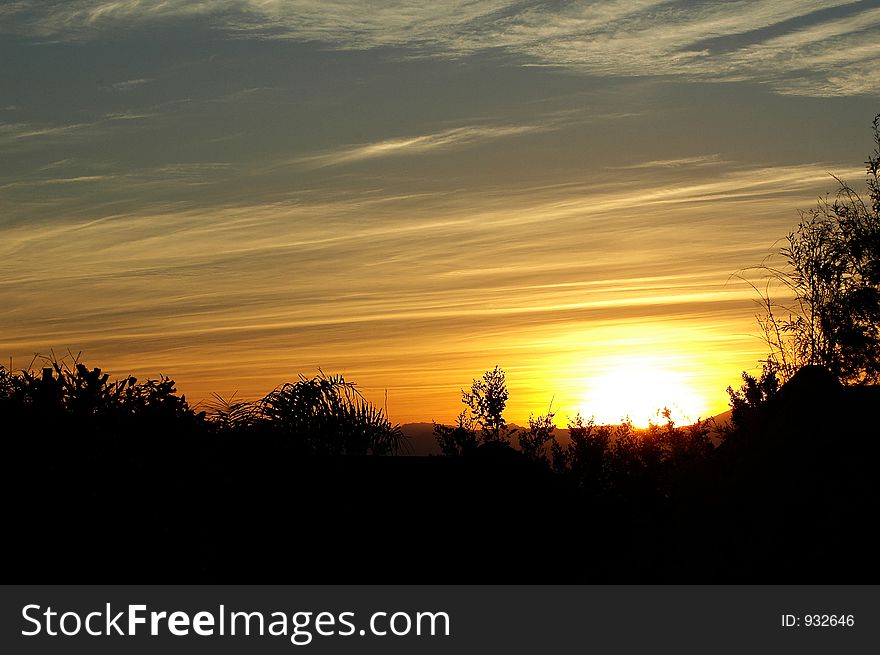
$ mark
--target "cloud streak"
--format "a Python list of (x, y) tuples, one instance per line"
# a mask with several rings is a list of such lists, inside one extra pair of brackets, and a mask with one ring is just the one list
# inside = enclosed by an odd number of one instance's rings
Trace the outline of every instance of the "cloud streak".
[[(824, 96), (878, 93), (880, 84), (870, 65), (880, 56), (880, 43), (875, 37), (880, 24), (880, 10), (868, 3), (845, 0), (781, 0), (773, 3), (738, 1), (711, 3), (659, 0), (592, 2), (581, 0), (566, 3), (495, 0), (426, 3), (409, 0), (366, 4), (352, 0), (222, 0), (196, 3), (189, 0), (71, 0), (45, 3), (22, 1), (5, 9), (11, 27), (40, 37), (60, 40), (99, 38), (106, 30), (158, 21), (200, 17), (216, 28), (240, 37), (279, 38), (327, 43), (339, 49), (401, 48), (419, 56), (460, 57), (489, 50), (514, 56), (519, 63), (566, 67), (594, 75), (615, 76), (667, 75), (702, 81), (752, 81), (765, 83), (783, 94)], [(723, 41), (725, 48), (713, 47)]]
[[(259, 395), (274, 383), (319, 366), (348, 372), (369, 388), (388, 386), (393, 401), (444, 417), (436, 389), (448, 387), (449, 394), (492, 361), (513, 362), (512, 377), (534, 385), (534, 369), (555, 371), (562, 386), (614, 356), (658, 347), (697, 359), (685, 363), (699, 370), (724, 370), (754, 361), (759, 342), (748, 337), (752, 315), (750, 290), (726, 284), (731, 272), (762, 258), (769, 221), (777, 221), (780, 235), (788, 230), (793, 207), (805, 204), (830, 181), (823, 166), (726, 170), (703, 182), (661, 180), (634, 196), (629, 185), (562, 184), (549, 187), (456, 193), (442, 199), (428, 195), (361, 197), (182, 209), (170, 203), (165, 209), (65, 222), (28, 222), (0, 227), (0, 303), (5, 308), (0, 350), (21, 360), (34, 350), (82, 348), (123, 374), (173, 373), (187, 394), (196, 399), (214, 391)], [(720, 392), (731, 381), (707, 380)], [(524, 391), (520, 403), (535, 400)]]
[(387, 139), (373, 143), (344, 147), (331, 151), (312, 155), (308, 155), (295, 159), (291, 163), (317, 167), (333, 166), (386, 157), (423, 154), (431, 151), (444, 150), (472, 145), (480, 142), (544, 131), (554, 129), (551, 123), (542, 125), (470, 126), (458, 127), (430, 134)]
[(107, 135), (124, 124), (130, 130), (130, 123), (156, 117), (158, 113), (148, 112), (129, 112), (106, 113), (95, 120), (85, 122), (54, 124), (39, 124), (32, 122), (0, 123), (0, 146), (8, 150), (19, 150), (68, 143), (79, 143)]
[(135, 79), (126, 80), (110, 84), (111, 88), (121, 91), (126, 91), (152, 82), (153, 80), (149, 78), (137, 78)]
[(707, 155), (699, 155), (688, 157), (660, 160), (654, 160), (622, 166), (608, 167), (615, 170), (629, 170), (640, 169), (663, 168), (698, 167), (719, 165), (724, 163), (719, 154), (715, 153)]

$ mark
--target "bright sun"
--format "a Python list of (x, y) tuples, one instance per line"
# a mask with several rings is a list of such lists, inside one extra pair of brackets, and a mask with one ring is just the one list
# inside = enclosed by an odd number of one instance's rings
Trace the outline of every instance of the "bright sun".
[(701, 396), (690, 386), (687, 374), (667, 370), (651, 365), (640, 365), (636, 363), (625, 363), (598, 375), (589, 382), (583, 398), (583, 414), (587, 417), (594, 416), (598, 424), (618, 424), (627, 416), (636, 427), (646, 427), (649, 422), (665, 422), (661, 415), (663, 408), (670, 408), (672, 418), (678, 425), (689, 424), (697, 420), (705, 408)]

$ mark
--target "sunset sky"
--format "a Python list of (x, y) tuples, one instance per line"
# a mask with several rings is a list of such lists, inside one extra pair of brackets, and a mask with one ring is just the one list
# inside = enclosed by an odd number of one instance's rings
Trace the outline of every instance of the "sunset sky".
[(24, 368), (35, 353), (82, 351), (84, 361), (118, 375), (170, 375), (193, 402), (215, 393), (255, 398), (301, 373), (340, 372), (359, 385), (397, 421), (450, 420), (459, 412), (460, 389), (496, 363), (506, 370), (511, 391), (508, 418), (519, 422), (553, 404), (559, 422), (579, 411), (609, 421), (654, 401), (677, 406), (691, 419), (726, 410), (726, 388), (765, 353), (754, 320), (756, 294), (730, 274), (761, 262), (819, 195), (835, 189), (832, 172), (861, 187), (872, 118), (880, 109), (880, 6), (875, 2), (502, 1), (190, 0), (16, 0), (0, 6), (0, 361)]

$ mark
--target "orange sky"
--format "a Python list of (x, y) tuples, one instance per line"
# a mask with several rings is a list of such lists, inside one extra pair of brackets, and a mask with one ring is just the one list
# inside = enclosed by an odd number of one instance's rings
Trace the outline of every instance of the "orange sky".
[(506, 370), (511, 391), (508, 419), (519, 422), (553, 404), (559, 424), (579, 411), (607, 422), (673, 404), (682, 419), (719, 413), (728, 407), (725, 389), (764, 355), (753, 318), (755, 294), (731, 274), (761, 262), (819, 195), (836, 187), (830, 171), (858, 184), (876, 102), (877, 10), (845, 3), (568, 3), (524, 8), (516, 3), (386, 3), (372, 13), (347, 2), (235, 3), (35, 3), (25, 0), (5, 11), (0, 42), (0, 148), (0, 354), (25, 367), (34, 353), (82, 351), (84, 360), (118, 375), (171, 375), (191, 401), (219, 394), (257, 397), (300, 374), (341, 372), (387, 409), (393, 421), (450, 420), (459, 412), (460, 389), (497, 364)]

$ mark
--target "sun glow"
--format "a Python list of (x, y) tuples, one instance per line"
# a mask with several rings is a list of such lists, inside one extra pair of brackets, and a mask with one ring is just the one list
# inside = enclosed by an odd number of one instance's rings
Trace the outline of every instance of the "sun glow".
[(628, 417), (636, 427), (647, 427), (649, 422), (665, 422), (662, 413), (665, 407), (669, 409), (673, 420), (678, 424), (690, 424), (705, 414), (705, 401), (689, 382), (690, 376), (686, 373), (670, 370), (650, 363), (624, 362), (610, 367), (589, 382), (582, 401), (583, 414), (588, 417), (593, 416), (598, 424), (617, 424)]

